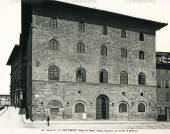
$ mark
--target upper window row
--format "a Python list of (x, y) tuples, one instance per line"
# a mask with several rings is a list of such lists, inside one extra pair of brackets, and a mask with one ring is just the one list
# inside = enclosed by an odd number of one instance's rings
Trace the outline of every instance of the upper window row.
[[(57, 19), (55, 18), (51, 18), (50, 23), (50, 27), (53, 28), (57, 28)], [(79, 31), (81, 32), (85, 32), (85, 23), (83, 22), (79, 22)], [(108, 34), (108, 30), (107, 26), (102, 26), (102, 33), (103, 35), (107, 35)], [(125, 29), (122, 29), (121, 32), (121, 38), (126, 38), (126, 36), (127, 34)], [(139, 33), (139, 39), (140, 41), (144, 41), (144, 33)]]
[[(60, 71), (58, 67), (56, 66), (50, 66), (48, 70), (48, 76), (49, 80), (59, 80), (60, 75)], [(84, 68), (80, 67), (81, 68), (77, 68), (76, 71), (76, 81), (79, 82), (86, 82), (86, 70)], [(108, 73), (105, 69), (101, 69), (99, 72), (99, 82), (102, 83), (108, 83)], [(128, 84), (128, 73), (124, 71), (120, 73), (120, 84)], [(145, 85), (145, 74), (141, 72), (141, 73), (138, 74), (138, 84), (141, 85)]]
[[(57, 43), (59, 42), (54, 39), (51, 39), (49, 45), (49, 50), (58, 50), (59, 44)], [(85, 53), (85, 46), (83, 42), (79, 42), (77, 45), (77, 52), (80, 53)], [(100, 54), (103, 56), (107, 56), (107, 47), (104, 45), (102, 45), (100, 49)], [(121, 50), (121, 57), (123, 58), (127, 58), (127, 53), (128, 55), (127, 49), (123, 48)], [(139, 51), (139, 59), (144, 60), (144, 56), (145, 58), (144, 53), (143, 51)]]

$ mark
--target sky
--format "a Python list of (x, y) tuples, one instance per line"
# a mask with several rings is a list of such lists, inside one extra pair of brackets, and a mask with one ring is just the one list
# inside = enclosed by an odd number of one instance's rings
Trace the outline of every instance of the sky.
[[(0, 94), (9, 94), (10, 88), (10, 66), (6, 65), (8, 59), (14, 46), (14, 45), (19, 43), (19, 39), (21, 28), (21, 8), (20, 1), (22, 0), (0, 0)], [(136, 17), (146, 19), (157, 21), (159, 22), (170, 23), (170, 0), (59, 0), (70, 3), (89, 7), (118, 13)], [(170, 27), (169, 25), (164, 28), (156, 32), (156, 51), (169, 52), (170, 52)]]

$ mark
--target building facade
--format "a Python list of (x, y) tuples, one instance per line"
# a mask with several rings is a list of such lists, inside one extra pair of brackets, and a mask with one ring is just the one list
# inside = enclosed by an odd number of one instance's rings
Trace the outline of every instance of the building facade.
[(24, 87), (25, 108), (28, 116), (31, 120), (45, 120), (48, 114), (53, 120), (71, 119), (80, 120), (94, 120), (99, 119), (122, 120), (154, 120), (156, 116), (156, 67), (155, 36), (155, 32), (167, 24), (132, 17), (114, 13), (83, 7), (65, 3), (53, 1), (46, 1), (35, 3), (22, 3), (22, 42), (19, 46), (24, 48), (24, 57), (26, 68), (26, 87)]
[(25, 96), (26, 90), (26, 77), (27, 79), (26, 71), (27, 73), (26, 68), (27, 66), (25, 62), (24, 61), (25, 57), (23, 55), (24, 51), (22, 47), (22, 45), (15, 45), (10, 56), (9, 61), (8, 59), (7, 65), (11, 65), (11, 72), (10, 77), (11, 75), (10, 85), (10, 89), (11, 105), (12, 106), (23, 108), (25, 107), (26, 101), (26, 94)]
[(157, 70), (157, 99), (158, 109), (158, 113), (159, 115), (163, 115), (167, 116), (164, 118), (167, 120), (169, 120), (170, 114), (170, 110), (169, 112), (170, 108), (170, 53), (164, 52), (157, 52), (156, 56), (157, 58), (156, 68)]

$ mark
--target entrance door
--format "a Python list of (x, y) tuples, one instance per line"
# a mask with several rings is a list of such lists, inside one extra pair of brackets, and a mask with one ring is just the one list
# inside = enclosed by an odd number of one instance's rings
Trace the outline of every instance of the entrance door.
[(109, 119), (109, 101), (108, 97), (104, 95), (101, 95), (97, 97), (96, 102), (96, 119)]

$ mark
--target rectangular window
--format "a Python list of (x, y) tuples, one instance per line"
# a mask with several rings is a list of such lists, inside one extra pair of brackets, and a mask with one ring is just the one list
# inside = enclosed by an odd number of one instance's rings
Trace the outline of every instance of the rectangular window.
[(79, 31), (81, 32), (85, 32), (85, 26), (84, 22), (80, 22), (79, 25)]
[(144, 41), (144, 33), (140, 33), (139, 37), (140, 41)]
[(121, 38), (126, 38), (126, 31), (127, 30), (123, 29), (121, 31)]
[(166, 93), (166, 101), (169, 101), (169, 93)]
[(162, 88), (165, 88), (165, 80), (162, 80)]
[(145, 58), (144, 54), (144, 53), (145, 52), (141, 51), (139, 53), (139, 59), (144, 60), (144, 56)]
[(103, 35), (107, 35), (108, 31), (107, 27), (105, 26), (103, 26), (102, 29), (102, 33)]
[(57, 28), (57, 19), (54, 17), (52, 17), (50, 21), (50, 27), (53, 28)]
[(59, 108), (50, 108), (50, 113), (53, 114), (58, 114), (59, 112)]
[(125, 92), (122, 92), (122, 95), (125, 96)]
[(165, 88), (169, 88), (169, 81), (167, 79), (165, 82)]
[(161, 80), (157, 80), (157, 88), (161, 88)]

